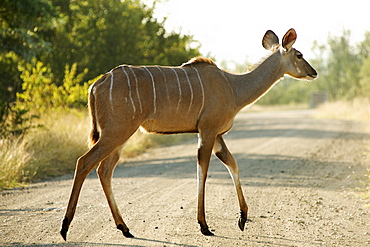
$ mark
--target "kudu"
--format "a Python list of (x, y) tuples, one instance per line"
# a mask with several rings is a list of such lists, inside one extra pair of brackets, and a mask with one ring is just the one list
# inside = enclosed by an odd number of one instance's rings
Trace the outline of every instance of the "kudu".
[(219, 69), (212, 60), (198, 57), (193, 59), (179, 67), (145, 66), (140, 67), (123, 65), (116, 68), (104, 75), (91, 86), (89, 92), (89, 107), (92, 121), (91, 142), (92, 146), (89, 151), (79, 158), (77, 162), (72, 191), (60, 233), (65, 241), (69, 226), (74, 216), (78, 199), (83, 182), (91, 170), (98, 165), (97, 172), (117, 228), (122, 231), (125, 237), (133, 237), (122, 218), (113, 195), (111, 184), (112, 173), (119, 159), (122, 148), (124, 144), (140, 126), (148, 132), (165, 134), (184, 133), (198, 133), (197, 168), (198, 192), (198, 208), (197, 219), (203, 235), (214, 235), (209, 229), (205, 217), (205, 184), (212, 151), (226, 166), (233, 180), (237, 194), (240, 208), (239, 228), (243, 231), (247, 220), (248, 207), (244, 198), (240, 182), (238, 165), (229, 151), (222, 137), (232, 127), (234, 118), (242, 108), (255, 102), (286, 74), (294, 78), (312, 80), (317, 77), (317, 73), (303, 57), (301, 53), (292, 47), (297, 37), (294, 29), (290, 29), (283, 38), (281, 46), (275, 33), (269, 30), (264, 36), (262, 42), (263, 47), (273, 53), (251, 71), (240, 75), (228, 73)]

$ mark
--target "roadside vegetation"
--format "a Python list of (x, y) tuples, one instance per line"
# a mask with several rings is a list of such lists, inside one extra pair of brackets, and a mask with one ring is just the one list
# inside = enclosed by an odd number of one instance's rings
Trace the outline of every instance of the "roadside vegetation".
[[(181, 64), (190, 58), (199, 55), (199, 44), (190, 36), (175, 32), (167, 32), (164, 27), (164, 22), (156, 20), (153, 16), (155, 5), (149, 7), (138, 0), (87, 0), (75, 1), (53, 0), (27, 0), (21, 1), (5, 0), (0, 2), (0, 68), (0, 143), (0, 189), (25, 185), (30, 182), (69, 173), (74, 170), (76, 159), (87, 150), (87, 138), (90, 125), (86, 108), (88, 87), (103, 73), (121, 64), (146, 65), (156, 64), (169, 65)], [(124, 155), (130, 157), (138, 154), (151, 147), (175, 142), (187, 137), (181, 136), (171, 137), (147, 135), (137, 133), (126, 149)]]
[[(87, 138), (89, 130), (89, 120), (86, 107), (88, 87), (103, 73), (120, 64), (144, 64), (179, 65), (193, 57), (199, 55), (200, 44), (189, 35), (165, 31), (164, 24), (153, 17), (154, 6), (147, 6), (139, 0), (87, 0), (75, 1), (53, 0), (27, 0), (21, 1), (5, 0), (0, 2), (0, 39), (2, 43), (0, 47), (0, 145), (0, 189), (22, 186), (30, 182), (73, 172), (77, 158), (87, 150)], [(329, 36), (326, 44), (314, 44), (313, 49), (317, 57), (310, 63), (319, 71), (319, 78), (310, 84), (294, 81), (287, 78), (282, 81), (258, 102), (254, 109), (269, 106), (271, 110), (281, 106), (307, 108), (312, 92), (323, 91), (328, 93), (330, 102), (345, 102), (335, 106), (337, 114), (349, 116), (346, 112), (338, 111), (350, 104), (363, 112), (361, 116), (366, 114), (364, 103), (368, 104), (370, 99), (370, 31), (365, 34), (363, 42), (354, 45), (350, 43), (350, 31), (344, 31), (341, 37)], [(147, 135), (137, 132), (124, 149), (124, 157), (131, 157), (140, 154), (148, 148), (160, 145), (168, 145), (191, 138), (194, 135), (179, 135), (169, 136)], [(353, 115), (352, 119), (357, 121), (360, 116)]]
[[(74, 171), (77, 158), (88, 150), (88, 136), (90, 129), (90, 122), (88, 114), (84, 111), (83, 113), (67, 112), (47, 113), (43, 114), (41, 118), (36, 120), (35, 123), (40, 123), (41, 127), (33, 128), (23, 135), (17, 136), (12, 135), (0, 140), (0, 167), (1, 171), (0, 182), (0, 189), (18, 186), (24, 186), (33, 181), (43, 180), (52, 177), (60, 176)], [(123, 159), (136, 156), (153, 147), (169, 145), (191, 139), (196, 137), (192, 134), (174, 135), (163, 135), (145, 134), (138, 131), (128, 142), (124, 150), (122, 157)]]
[[(349, 101), (340, 101), (328, 102), (319, 106), (317, 111), (316, 116), (320, 118), (325, 118), (338, 119), (352, 121), (357, 121), (366, 123), (370, 123), (370, 98), (359, 97)], [(370, 126), (368, 130), (370, 132)]]

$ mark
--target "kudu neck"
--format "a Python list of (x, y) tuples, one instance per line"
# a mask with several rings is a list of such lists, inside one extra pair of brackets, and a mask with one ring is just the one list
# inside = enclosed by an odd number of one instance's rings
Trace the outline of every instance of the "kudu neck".
[(238, 75), (233, 75), (233, 83), (236, 100), (237, 107), (241, 109), (242, 108), (255, 102), (261, 97), (278, 81), (283, 78), (284, 74), (281, 67), (281, 58), (282, 56), (279, 50), (271, 55), (252, 71), (244, 74)]

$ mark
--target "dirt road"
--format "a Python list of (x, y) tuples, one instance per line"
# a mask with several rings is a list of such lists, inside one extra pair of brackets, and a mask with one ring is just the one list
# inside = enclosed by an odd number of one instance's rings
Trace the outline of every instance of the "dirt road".
[(116, 229), (96, 174), (92, 172), (84, 184), (76, 213), (68, 234), (68, 241), (64, 242), (59, 234), (60, 225), (65, 212), (72, 182), (71, 175), (52, 181), (34, 184), (25, 189), (3, 191), (0, 205), (0, 246), (7, 246), (239, 246), (370, 246), (370, 208), (366, 207), (370, 202), (365, 200), (355, 188), (361, 186), (359, 179), (364, 179), (366, 168), (365, 152), (369, 152), (363, 144), (370, 139), (363, 129), (363, 125), (351, 122), (311, 118), (312, 110), (262, 113), (242, 113), (238, 115), (233, 130), (224, 137), (240, 168), (243, 187), (249, 208), (249, 221), (244, 232), (238, 230), (237, 221), (239, 211), (233, 184), (225, 167), (213, 156), (206, 191), (206, 214), (209, 226), (216, 235), (209, 237), (201, 235), (196, 219), (196, 138), (190, 143), (155, 149), (116, 167), (113, 183), (116, 199), (126, 222), (135, 238), (127, 239)]

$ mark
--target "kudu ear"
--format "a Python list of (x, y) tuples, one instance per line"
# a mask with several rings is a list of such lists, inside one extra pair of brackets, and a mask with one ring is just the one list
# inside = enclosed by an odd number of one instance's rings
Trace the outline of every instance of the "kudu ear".
[(282, 45), (285, 50), (287, 50), (291, 49), (297, 38), (297, 36), (296, 32), (292, 27), (291, 29), (287, 31), (283, 38)]
[(269, 30), (265, 33), (265, 34), (262, 40), (262, 44), (264, 48), (268, 50), (273, 50), (278, 44), (279, 46), (279, 40), (277, 36), (273, 31)]

